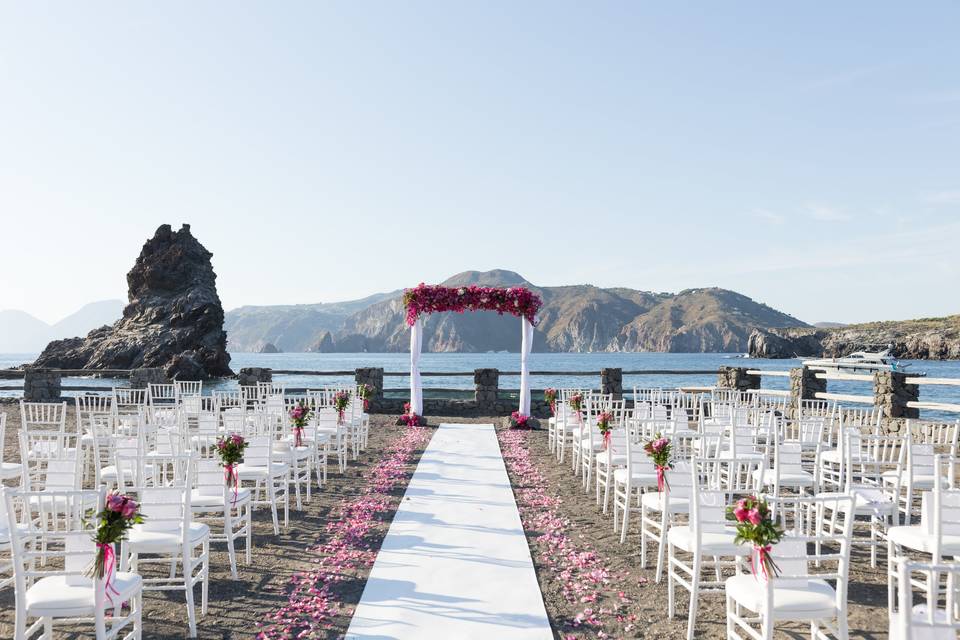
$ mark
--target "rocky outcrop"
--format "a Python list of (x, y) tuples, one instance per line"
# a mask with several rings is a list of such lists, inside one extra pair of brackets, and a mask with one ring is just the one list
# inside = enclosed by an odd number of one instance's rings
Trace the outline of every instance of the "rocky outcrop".
[(112, 326), (105, 326), (91, 332), (84, 338), (73, 338), (51, 342), (38, 358), (34, 365), (55, 368), (80, 368), (84, 369), (162, 367), (169, 378), (187, 380), (233, 375), (229, 365), (230, 357), (226, 350), (226, 334), (223, 329), (224, 314), (216, 289), (210, 253), (192, 235), (187, 224), (174, 233), (169, 225), (162, 225), (146, 243), (127, 277), (129, 302), (123, 312), (123, 317)]
[(872, 350), (889, 346), (894, 357), (908, 359), (960, 359), (960, 315), (948, 317), (901, 321), (878, 322), (817, 329), (788, 328), (755, 330), (749, 337), (749, 353), (751, 357), (770, 358), (786, 358), (816, 356), (831, 357), (843, 357), (855, 351)]
[(823, 332), (818, 330), (789, 330), (754, 329), (748, 337), (747, 351), (752, 358), (789, 359), (803, 357), (819, 356), (822, 352), (822, 345), (820, 339)]
[(281, 353), (281, 351), (277, 346), (270, 342), (265, 342), (257, 351), (258, 353), (267, 354), (272, 354)]
[(328, 331), (324, 331), (316, 345), (310, 350), (319, 353), (331, 353), (335, 352), (334, 344), (332, 334)]

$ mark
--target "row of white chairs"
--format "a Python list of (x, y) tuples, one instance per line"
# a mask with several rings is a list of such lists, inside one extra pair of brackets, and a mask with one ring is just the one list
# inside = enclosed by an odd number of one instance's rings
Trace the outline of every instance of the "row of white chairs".
[[(620, 400), (585, 390), (560, 390), (555, 417), (550, 420), (548, 440), (560, 463), (568, 453), (585, 490), (595, 487), (597, 501), (605, 514), (612, 498), (614, 528), (625, 542), (632, 514), (640, 524), (641, 566), (646, 566), (648, 546), (656, 546), (656, 581), (669, 577), (668, 614), (675, 614), (675, 587), (689, 589), (688, 638), (694, 638), (697, 604), (702, 592), (727, 593), (728, 637), (772, 637), (773, 622), (791, 614), (775, 610), (792, 598), (808, 603), (820, 598), (821, 612), (803, 620), (838, 637), (846, 637), (846, 582), (852, 545), (868, 545), (874, 567), (880, 550), (887, 550), (890, 607), (893, 611), (900, 565), (912, 560), (902, 549), (932, 554), (926, 560), (936, 565), (960, 551), (944, 547), (960, 521), (948, 505), (960, 502), (954, 480), (959, 424), (907, 426), (904, 435), (882, 434), (876, 412), (843, 410), (822, 401), (804, 402), (794, 420), (786, 419), (786, 411), (729, 395), (683, 402), (680, 394), (635, 393), (636, 405), (629, 409)], [(754, 577), (740, 577), (751, 549), (735, 544), (724, 510), (738, 495), (765, 494), (774, 506), (792, 502), (789, 544), (776, 545), (779, 561), (802, 577), (774, 579), (775, 586), (757, 591)], [(807, 544), (838, 547), (840, 567), (825, 588), (811, 575)], [(674, 466), (665, 473), (666, 487), (659, 492), (657, 471), (641, 447), (659, 433), (672, 440)], [(613, 430), (605, 440), (595, 426), (599, 412), (611, 413)], [(576, 393), (584, 399), (579, 416), (569, 408), (569, 398)], [(868, 535), (855, 535), (855, 526), (869, 529)], [(945, 621), (957, 628), (956, 612)], [(920, 512), (920, 525), (911, 523), (916, 511)], [(807, 585), (794, 594), (791, 584)], [(705, 580), (704, 566), (714, 570)], [(818, 555), (812, 559), (820, 566), (824, 559)]]

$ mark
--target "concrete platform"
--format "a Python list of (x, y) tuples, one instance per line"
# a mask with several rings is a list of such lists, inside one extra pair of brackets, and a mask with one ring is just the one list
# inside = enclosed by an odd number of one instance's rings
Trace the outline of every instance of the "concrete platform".
[(549, 640), (553, 637), (516, 506), (492, 424), (441, 424), (423, 455), (382, 546), (346, 635), (350, 639), (394, 639), (411, 640), (448, 639)]

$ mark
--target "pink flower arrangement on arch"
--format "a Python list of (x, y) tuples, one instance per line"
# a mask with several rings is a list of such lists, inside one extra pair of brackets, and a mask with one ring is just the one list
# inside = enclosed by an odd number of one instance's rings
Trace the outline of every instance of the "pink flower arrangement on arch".
[(421, 314), (450, 311), (461, 313), (468, 311), (495, 311), (501, 315), (508, 313), (517, 317), (524, 317), (532, 324), (536, 324), (536, 316), (543, 304), (540, 296), (524, 287), (497, 288), (472, 285), (461, 287), (449, 287), (420, 283), (417, 287), (404, 290), (403, 301), (406, 311), (406, 321), (408, 325), (413, 326)]

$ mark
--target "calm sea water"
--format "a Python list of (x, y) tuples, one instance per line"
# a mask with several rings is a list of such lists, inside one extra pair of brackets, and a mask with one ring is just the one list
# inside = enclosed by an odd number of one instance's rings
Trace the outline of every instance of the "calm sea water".
[[(716, 370), (721, 366), (747, 366), (758, 369), (785, 370), (799, 365), (801, 360), (739, 359), (730, 354), (702, 353), (690, 354), (658, 353), (535, 353), (530, 356), (530, 371), (573, 371), (596, 372), (605, 367), (618, 367), (624, 370)], [(337, 354), (293, 353), (271, 354), (233, 353), (231, 364), (235, 371), (243, 367), (261, 366), (276, 369), (329, 371), (350, 370), (361, 367), (383, 367), (386, 372), (408, 372), (410, 355), (404, 353), (382, 354)], [(421, 358), (421, 371), (450, 372), (468, 372), (478, 368), (495, 368), (505, 371), (519, 371), (519, 355), (515, 353), (484, 353), (480, 354), (424, 353)], [(695, 375), (629, 375), (624, 377), (624, 390), (637, 386), (656, 387), (705, 386), (715, 384), (716, 373)], [(595, 388), (599, 386), (599, 375), (587, 374), (581, 376), (533, 376), (533, 389), (568, 386)], [(902, 361), (910, 364), (908, 371), (926, 371), (930, 377), (960, 378), (960, 361)], [(274, 378), (292, 388), (298, 388), (353, 381), (352, 376), (328, 377), (285, 375)], [(423, 385), (429, 397), (429, 389), (473, 389), (473, 378), (464, 376), (423, 377)], [(925, 385), (921, 390), (921, 400), (960, 403), (960, 387)], [(831, 381), (828, 388), (830, 392), (868, 395), (873, 392), (869, 382)], [(37, 354), (0, 354), (0, 369), (34, 360)], [(409, 384), (408, 375), (385, 378), (385, 387), (402, 394)], [(108, 387), (126, 382), (83, 377), (65, 383)], [(763, 377), (763, 388), (788, 389), (788, 379), (780, 377)], [(500, 376), (501, 389), (519, 388), (518, 376)], [(923, 417), (931, 419), (955, 419), (958, 415), (925, 411)], [(15, 392), (2, 392), (2, 386), (21, 386), (21, 381), (0, 381), (0, 395), (19, 395)], [(212, 388), (228, 388), (236, 385), (236, 381), (221, 381), (208, 386)]]

